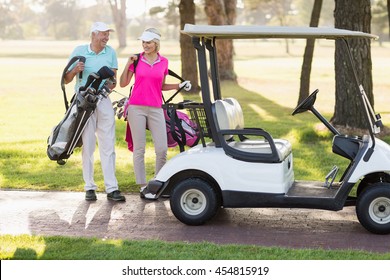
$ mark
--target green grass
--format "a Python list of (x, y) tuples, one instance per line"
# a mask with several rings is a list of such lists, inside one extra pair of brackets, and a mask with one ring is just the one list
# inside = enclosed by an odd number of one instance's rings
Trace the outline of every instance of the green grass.
[[(61, 166), (49, 160), (46, 154), (46, 142), (52, 128), (61, 119), (64, 112), (60, 92), (45, 91), (35, 92), (31, 91), (16, 92), (3, 98), (1, 114), (0, 132), (2, 136), (0, 150), (0, 187), (14, 189), (58, 190), (75, 191), (83, 191), (83, 183), (81, 173), (81, 154), (78, 148), (65, 165)], [(295, 172), (297, 179), (308, 180), (321, 180), (329, 171), (333, 165), (345, 166), (349, 163), (342, 158), (334, 155), (331, 151), (332, 134), (317, 128), (319, 123), (312, 114), (306, 113), (291, 117), (292, 108), (283, 107), (259, 94), (245, 89), (236, 84), (227, 82), (223, 84), (222, 90), (225, 95), (237, 98), (244, 109), (246, 127), (261, 127), (271, 133), (275, 138), (285, 138), (292, 142), (295, 161)], [(135, 180), (132, 170), (132, 153), (128, 152), (124, 136), (126, 123), (122, 120), (117, 120), (116, 134), (117, 138), (116, 152), (117, 156), (117, 175), (122, 191), (129, 192), (136, 190)], [(152, 178), (154, 174), (154, 150), (149, 133), (146, 158), (148, 178)], [(99, 155), (96, 151), (95, 158), (96, 181), (99, 187), (99, 191), (103, 191), (103, 179), (100, 166)], [(169, 158), (178, 153), (178, 148), (169, 149)], [(24, 101), (31, 95), (35, 96), (31, 102)], [(42, 106), (48, 100), (52, 106)], [(317, 159), (320, 154), (323, 160)], [(330, 114), (324, 115), (329, 118)]]
[(48, 237), (24, 235), (18, 236), (5, 235), (0, 237), (0, 259), (37, 260), (84, 260), (93, 258), (95, 260), (209, 260), (379, 260), (390, 259), (390, 253), (383, 254), (349, 250), (300, 249), (287, 249), (275, 247), (265, 247), (250, 245), (218, 245), (205, 242), (199, 243), (148, 241), (116, 240), (106, 240), (90, 238)]
[[(0, 189), (13, 189), (73, 191), (83, 191), (80, 150), (76, 150), (64, 167), (49, 160), (46, 154), (46, 142), (51, 130), (63, 117), (64, 108), (60, 86), (60, 77), (68, 55), (77, 42), (29, 42), (28, 49), (25, 42), (4, 41), (0, 43), (1, 82), (0, 89)], [(246, 127), (260, 127), (270, 132), (273, 137), (288, 139), (293, 145), (295, 177), (302, 180), (322, 180), (334, 164), (344, 168), (349, 163), (340, 157), (333, 155), (331, 151), (331, 135), (319, 125), (318, 121), (312, 114), (306, 113), (292, 117), (291, 113), (298, 98), (300, 58), (304, 46), (297, 44), (291, 46), (292, 55), (275, 52), (275, 44), (247, 45), (240, 43), (236, 48), (237, 57), (236, 70), (239, 77), (239, 85), (227, 82), (222, 85), (223, 97), (236, 97), (243, 107)], [(206, 259), (389, 259), (389, 254), (381, 254), (353, 251), (313, 250), (299, 250), (231, 245), (221, 246), (208, 243), (170, 243), (155, 241), (108, 240), (56, 237), (25, 236), (0, 236), (0, 259)], [(315, 107), (329, 119), (332, 114), (334, 99), (332, 85), (333, 71), (329, 62), (329, 45), (317, 48), (312, 86), (321, 90)], [(384, 123), (388, 125), (390, 116), (388, 91), (390, 86), (387, 76), (390, 58), (387, 46), (374, 48), (374, 87), (377, 110), (381, 112)], [(132, 154), (128, 151), (124, 139), (126, 123), (122, 120), (117, 120), (116, 132), (117, 176), (122, 192), (138, 191), (132, 169)], [(179, 73), (180, 65), (177, 53), (177, 42), (164, 44), (162, 52), (170, 58), (170, 68)], [(154, 167), (154, 149), (148, 134), (147, 157), (147, 177), (152, 179)], [(95, 179), (100, 191), (104, 191), (98, 151), (95, 155)], [(121, 52), (119, 58), (120, 72), (126, 61), (126, 53), (139, 52), (138, 42), (133, 42), (129, 48)], [(178, 153), (178, 149), (169, 149), (169, 159)], [(120, 93), (127, 93), (128, 89), (116, 88)], [(116, 100), (122, 98), (113, 92), (112, 99)], [(199, 96), (185, 96), (184, 99), (197, 99)], [(72, 86), (67, 86), (68, 96), (73, 91)], [(385, 136), (384, 140), (390, 143), (390, 136)], [(253, 71), (255, 66), (261, 67), (259, 71)], [(268, 54), (258, 56), (260, 52)]]

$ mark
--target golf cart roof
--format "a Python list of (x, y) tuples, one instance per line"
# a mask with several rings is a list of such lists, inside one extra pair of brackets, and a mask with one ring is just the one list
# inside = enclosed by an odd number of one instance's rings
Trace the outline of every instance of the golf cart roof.
[(268, 38), (292, 38), (299, 39), (316, 38), (321, 39), (360, 38), (378, 39), (378, 36), (358, 31), (353, 31), (342, 29), (319, 27), (302, 27), (280, 26), (249, 26), (227, 25), (198, 25), (186, 24), (181, 32), (192, 37), (230, 39), (245, 39)]

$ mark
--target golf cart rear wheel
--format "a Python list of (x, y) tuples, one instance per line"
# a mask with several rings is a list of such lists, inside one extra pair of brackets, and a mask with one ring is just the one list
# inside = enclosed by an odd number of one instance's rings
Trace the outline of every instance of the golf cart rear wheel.
[(386, 183), (377, 183), (366, 189), (362, 192), (358, 198), (356, 207), (356, 211), (359, 222), (369, 231), (378, 234), (390, 234), (390, 184)]
[(214, 217), (220, 207), (220, 201), (214, 188), (207, 182), (198, 178), (191, 178), (180, 182), (174, 188), (171, 194), (170, 203), (171, 209), (176, 218), (187, 225), (201, 225), (213, 217)]

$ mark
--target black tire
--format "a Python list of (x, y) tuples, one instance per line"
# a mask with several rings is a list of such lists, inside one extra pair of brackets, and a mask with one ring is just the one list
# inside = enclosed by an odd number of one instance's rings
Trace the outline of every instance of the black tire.
[(175, 217), (183, 223), (189, 225), (201, 225), (216, 215), (221, 204), (215, 189), (207, 182), (198, 178), (189, 178), (178, 183), (173, 189), (170, 200), (170, 206)]
[(390, 183), (375, 183), (368, 188), (363, 191), (359, 196), (357, 200), (356, 209), (357, 217), (360, 223), (369, 231), (373, 233), (380, 234), (390, 234)]
[(374, 173), (376, 174), (371, 174), (366, 176), (359, 184), (356, 191), (356, 195), (357, 197), (362, 193), (365, 188), (369, 187), (369, 185), (376, 183), (385, 182), (390, 183), (390, 175), (386, 173)]

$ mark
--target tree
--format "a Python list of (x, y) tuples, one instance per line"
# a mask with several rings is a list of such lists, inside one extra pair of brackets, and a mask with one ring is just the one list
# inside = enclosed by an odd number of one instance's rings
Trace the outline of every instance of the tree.
[[(199, 92), (200, 89), (198, 81), (198, 73), (196, 57), (196, 52), (194, 48), (190, 37), (184, 34), (180, 34), (181, 63), (182, 67), (182, 75), (186, 80), (190, 80), (192, 84), (191, 92)], [(195, 5), (193, 0), (181, 0), (179, 4), (180, 20), (180, 29), (183, 30), (185, 23), (195, 24)]]
[[(1, 16), (0, 21), (0, 39), (7, 39), (11, 38), (12, 39), (19, 39), (23, 38), (23, 32), (21, 32), (21, 28), (17, 19), (17, 14), (12, 10), (16, 7), (10, 3), (4, 3), (0, 2), (0, 12)], [(16, 33), (20, 36), (13, 36), (14, 33)], [(19, 30), (19, 33), (14, 31)]]
[[(381, 44), (389, 27), (388, 18), (388, 10), (386, 6), (386, 1), (384, 0), (376, 0), (372, 5), (372, 22), (371, 20), (372, 28), (372, 33), (379, 35), (379, 43)], [(388, 37), (388, 33), (386, 36)]]
[(120, 0), (120, 4), (119, 6), (118, 0), (109, 0), (109, 2), (111, 9), (115, 25), (116, 32), (119, 44), (119, 48), (124, 48), (127, 46), (127, 42), (126, 37), (127, 37), (126, 30), (127, 25), (126, 10), (126, 0)]
[(46, 23), (53, 33), (55, 38), (55, 39), (68, 38), (74, 40), (79, 38), (80, 29), (79, 27), (82, 19), (81, 12), (78, 8), (75, 0), (51, 0), (45, 2), (45, 8), (47, 15), (45, 18), (47, 21)]
[[(348, 54), (345, 50), (344, 42), (336, 40), (335, 61), (336, 91), (335, 111), (331, 120), (332, 124), (355, 128), (366, 128), (366, 122), (362, 113), (359, 89), (358, 89), (348, 62)], [(334, 13), (335, 19), (335, 27), (340, 28), (370, 33), (371, 9), (371, 5), (370, 0), (346, 0), (340, 1), (336, 0)], [(363, 86), (372, 105), (374, 104), (373, 99), (371, 45), (369, 39), (351, 39), (349, 42), (358, 78)]]
[[(279, 1), (281, 0), (277, 1), (271, 1), (270, 4), (272, 8), (273, 14), (273, 15), (280, 26), (284, 26), (288, 25), (289, 18), (288, 16), (292, 11), (291, 6), (292, 8), (292, 0), (287, 0)], [(289, 45), (289, 41), (286, 37), (285, 41), (286, 47), (286, 53), (289, 54), (290, 52)]]
[[(234, 25), (236, 18), (236, 8), (237, 0), (205, 0), (205, 12), (208, 18), (208, 23), (211, 25)], [(218, 40), (216, 44), (217, 49), (219, 54), (218, 59), (218, 66), (219, 76), (220, 80), (231, 80), (236, 81), (237, 77), (234, 71), (233, 58), (234, 53), (232, 40)]]
[(390, 0), (387, 0), (387, 8), (388, 14), (389, 28), (389, 38), (390, 36)]
[[(306, 45), (304, 54), (304, 58), (302, 66), (300, 82), (300, 89), (298, 103), (299, 105), (309, 94), (311, 67), (313, 56), (314, 51), (315, 39), (310, 38), (306, 40)], [(319, 21), (322, 5), (323, 0), (315, 0), (312, 11), (310, 23), (310, 27), (318, 27)]]
[[(245, 6), (245, 10), (248, 15), (249, 16), (245, 19), (254, 24), (261, 25), (274, 25), (283, 26), (294, 25), (293, 21), (294, 22), (298, 13), (292, 0), (280, 0), (276, 1), (270, 0), (242, 0)], [(289, 39), (285, 39), (285, 45), (286, 53), (289, 54), (290, 52), (289, 43)], [(307, 0), (305, 4), (307, 7)]]

